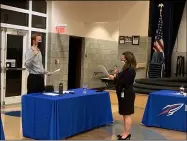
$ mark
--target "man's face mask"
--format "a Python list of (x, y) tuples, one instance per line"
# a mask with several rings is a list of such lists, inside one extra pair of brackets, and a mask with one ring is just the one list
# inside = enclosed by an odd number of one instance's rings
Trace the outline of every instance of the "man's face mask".
[(38, 41), (38, 48), (41, 49), (42, 45), (42, 41)]

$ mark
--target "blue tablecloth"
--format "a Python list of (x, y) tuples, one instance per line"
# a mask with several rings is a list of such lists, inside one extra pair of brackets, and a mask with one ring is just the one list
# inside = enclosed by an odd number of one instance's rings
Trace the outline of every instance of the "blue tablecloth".
[[(2, 120), (0, 119), (0, 129), (1, 131), (0, 132), (2, 132), (0, 133), (2, 135), (0, 136), (0, 140), (5, 140), (5, 136), (4, 136), (4, 130), (3, 130)], [(0, 117), (1, 118), (1, 117)]]
[(149, 95), (145, 111), (144, 110), (144, 115), (142, 120), (142, 124), (143, 124), (146, 126), (158, 127), (168, 129), (180, 131), (185, 132), (187, 132), (187, 106), (186, 108), (187, 101), (187, 97), (185, 97), (176, 91), (164, 90), (162, 91), (160, 91), (154, 92)]
[(74, 89), (75, 94), (68, 94), (61, 96), (49, 96), (41, 94), (36, 94), (24, 95), (22, 98), (22, 120), (23, 136), (29, 138), (43, 140), (56, 140), (65, 138), (87, 130), (95, 128), (103, 125), (110, 124), (113, 122), (112, 112), (111, 107), (110, 97), (108, 92), (97, 92), (94, 90), (87, 90), (87, 94), (83, 94), (83, 89)]

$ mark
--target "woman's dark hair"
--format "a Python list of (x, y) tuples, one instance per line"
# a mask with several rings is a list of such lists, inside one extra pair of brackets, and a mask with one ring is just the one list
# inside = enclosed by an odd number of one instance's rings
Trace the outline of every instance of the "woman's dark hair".
[(128, 51), (126, 52), (125, 52), (121, 55), (124, 55), (126, 61), (123, 67), (123, 70), (129, 68), (131, 68), (136, 69), (136, 65), (137, 65), (136, 59), (133, 53)]

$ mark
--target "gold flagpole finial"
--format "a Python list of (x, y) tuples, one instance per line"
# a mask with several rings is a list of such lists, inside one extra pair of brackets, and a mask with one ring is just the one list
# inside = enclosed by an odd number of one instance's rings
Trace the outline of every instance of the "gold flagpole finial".
[(160, 15), (162, 15), (162, 10), (164, 6), (163, 3), (161, 3), (157, 6), (160, 7)]

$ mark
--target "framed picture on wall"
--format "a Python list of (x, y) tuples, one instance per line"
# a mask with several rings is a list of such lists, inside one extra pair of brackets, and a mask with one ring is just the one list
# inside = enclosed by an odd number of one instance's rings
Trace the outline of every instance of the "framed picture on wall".
[(125, 36), (119, 36), (119, 44), (125, 44)]
[(139, 45), (140, 40), (140, 36), (132, 36), (132, 45)]
[(130, 36), (125, 36), (125, 43), (131, 43), (132, 41), (132, 37)]

